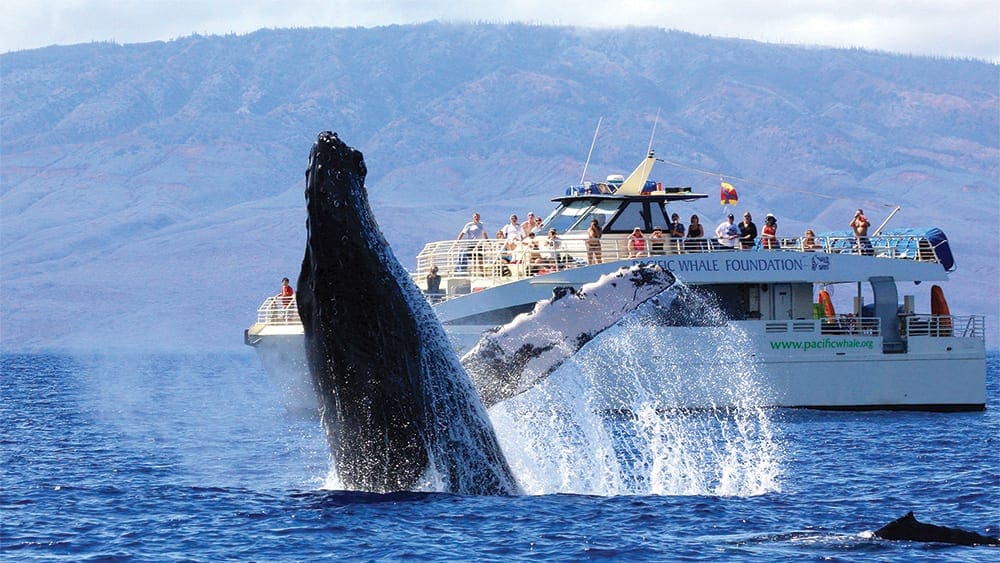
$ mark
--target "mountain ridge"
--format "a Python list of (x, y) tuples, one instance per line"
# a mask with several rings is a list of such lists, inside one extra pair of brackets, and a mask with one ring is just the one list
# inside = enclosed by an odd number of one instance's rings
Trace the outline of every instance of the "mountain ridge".
[[(587, 177), (629, 172), (645, 154), (655, 124), (653, 147), (664, 162), (653, 173), (667, 185), (690, 185), (712, 197), (692, 208), (712, 225), (722, 214), (712, 201), (722, 173), (740, 189), (741, 209), (779, 214), (782, 235), (845, 228), (853, 209), (863, 205), (875, 221), (899, 203), (904, 209), (891, 225), (937, 225), (947, 232), (954, 245), (960, 269), (946, 289), (955, 312), (987, 314), (990, 344), (996, 347), (997, 207), (1000, 178), (1000, 110), (997, 65), (853, 50), (796, 47), (705, 37), (654, 28), (599, 30), (548, 26), (433, 23), (379, 28), (264, 30), (245, 35), (192, 36), (167, 42), (50, 47), (1, 55), (0, 188), (3, 349), (82, 348), (119, 342), (124, 346), (238, 347), (240, 330), (283, 275), (294, 277), (304, 246), (303, 172), (309, 148), (318, 131), (331, 129), (366, 155), (371, 202), (385, 234), (405, 265), (428, 240), (453, 237), (474, 209), (482, 212), (489, 228), (496, 230), (510, 212), (546, 213), (554, 196), (579, 179), (598, 118), (604, 118)], [(122, 293), (122, 299), (102, 299), (103, 288)], [(75, 320), (97, 318), (83, 330)]]

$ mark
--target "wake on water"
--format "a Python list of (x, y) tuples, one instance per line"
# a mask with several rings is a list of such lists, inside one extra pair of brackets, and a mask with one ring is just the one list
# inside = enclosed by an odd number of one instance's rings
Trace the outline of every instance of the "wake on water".
[[(761, 385), (756, 360), (747, 351), (752, 349), (747, 334), (729, 322), (722, 310), (697, 292), (683, 288), (647, 302), (586, 345), (542, 383), (527, 392), (493, 406), (488, 412), (502, 449), (525, 494), (672, 495), (750, 496), (779, 491), (780, 463), (782, 455)], [(692, 346), (681, 337), (686, 329), (678, 327), (661, 339), (649, 339), (650, 328), (660, 324), (689, 323), (696, 318), (702, 332), (699, 346)], [(663, 408), (663, 396), (685, 397), (698, 403), (717, 405), (711, 409)], [(424, 491), (443, 491), (440, 479), (428, 474), (418, 489)], [(343, 488), (332, 468), (324, 488)], [(608, 414), (605, 407), (610, 401), (626, 407)]]

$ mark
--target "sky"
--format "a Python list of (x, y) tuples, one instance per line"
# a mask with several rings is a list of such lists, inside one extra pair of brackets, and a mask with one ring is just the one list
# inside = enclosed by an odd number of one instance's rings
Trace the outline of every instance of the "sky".
[(773, 43), (863, 48), (897, 53), (979, 59), (1000, 63), (1000, 0), (559, 0), (281, 0), (3, 0), (0, 4), (0, 52), (97, 41), (111, 41), (122, 44), (175, 39), (197, 33), (202, 35), (243, 34), (263, 28), (313, 27), (363, 27), (431, 21), (489, 23), (520, 23), (591, 27), (651, 26), (719, 37), (733, 37)]

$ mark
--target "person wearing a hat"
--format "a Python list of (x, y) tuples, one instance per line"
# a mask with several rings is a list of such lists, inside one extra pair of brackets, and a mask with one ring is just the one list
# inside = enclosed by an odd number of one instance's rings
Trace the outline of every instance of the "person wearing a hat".
[(770, 250), (771, 249), (775, 249), (779, 247), (776, 235), (777, 225), (775, 215), (768, 213), (765, 218), (765, 223), (762, 229), (761, 242), (762, 248)]
[(752, 220), (751, 214), (745, 211), (742, 222), (739, 225), (740, 237), (739, 235), (740, 247), (744, 250), (748, 250), (753, 248), (758, 234), (758, 230), (756, 225)]
[(740, 229), (734, 222), (734, 215), (730, 213), (724, 221), (716, 228), (715, 233), (718, 243), (723, 250), (735, 249), (740, 235)]

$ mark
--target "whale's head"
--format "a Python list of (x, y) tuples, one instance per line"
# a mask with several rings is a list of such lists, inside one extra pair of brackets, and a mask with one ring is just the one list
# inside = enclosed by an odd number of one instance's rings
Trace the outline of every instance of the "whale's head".
[[(348, 249), (353, 245), (361, 244), (367, 247), (372, 237), (378, 238), (381, 243), (385, 242), (375, 224), (369, 205), (364, 181), (367, 171), (362, 153), (341, 141), (336, 133), (327, 131), (319, 134), (311, 149), (306, 174), (307, 229), (309, 233), (308, 243), (323, 246), (307, 249), (313, 253), (330, 253), (335, 247), (341, 250)], [(340, 263), (352, 255), (341, 256)]]
[(335, 133), (323, 132), (312, 146), (306, 173), (307, 235), (306, 250), (298, 283), (297, 302), (303, 328), (306, 357), (320, 403), (323, 422), (340, 479), (347, 488), (377, 492), (409, 490), (432, 475), (446, 484), (444, 489), (457, 492), (513, 492), (518, 488), (504, 459), (487, 416), (428, 301), (393, 254), (370, 210), (365, 184), (366, 168), (362, 153), (343, 143)]

